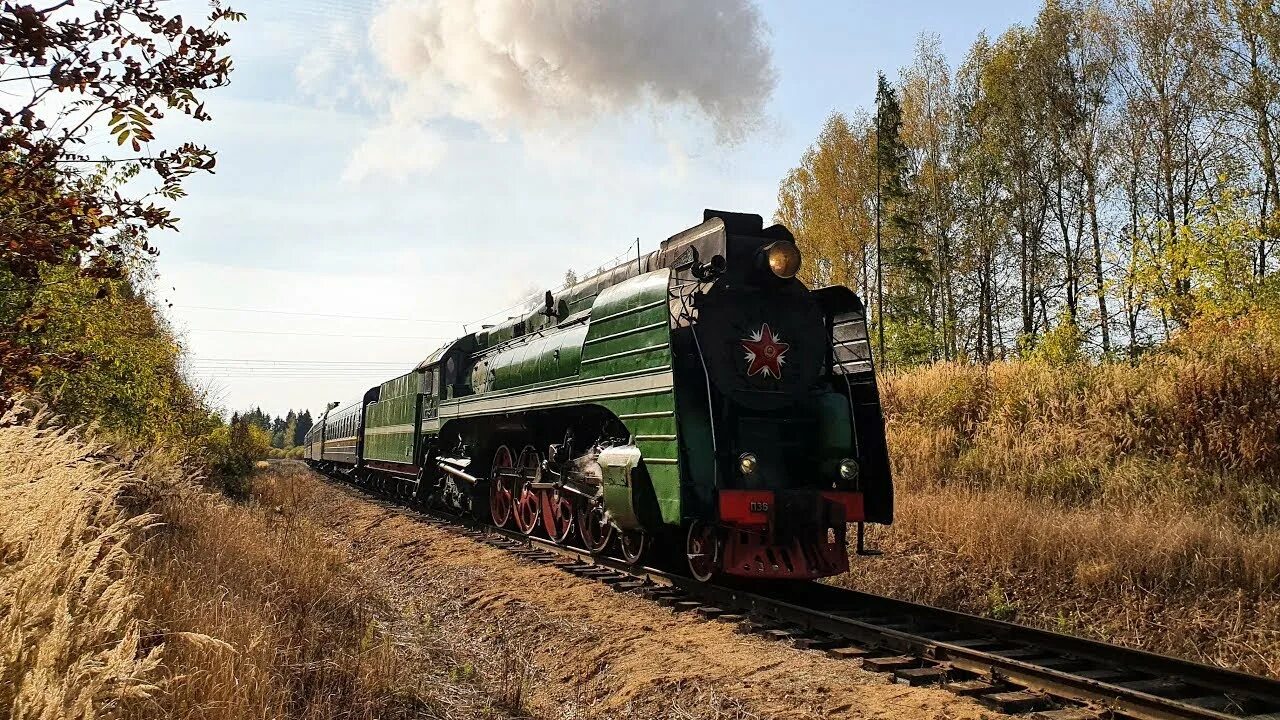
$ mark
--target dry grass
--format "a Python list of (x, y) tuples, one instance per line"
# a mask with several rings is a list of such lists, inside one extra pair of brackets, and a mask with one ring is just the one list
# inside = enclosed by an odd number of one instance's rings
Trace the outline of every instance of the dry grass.
[(1136, 364), (1057, 367), (1031, 362), (1004, 362), (985, 367), (942, 365), (886, 377), (884, 399), (899, 507), (897, 524), (873, 536), (888, 552), (884, 559), (859, 563), (841, 583), (911, 599), (997, 616), (1280, 677), (1280, 319), (1262, 315), (1198, 330)]
[(381, 589), (348, 572), (345, 552), (302, 515), (312, 501), (295, 473), (265, 473), (250, 503), (232, 503), (182, 476), (170, 458), (155, 454), (131, 458), (128, 471), (106, 449), (50, 424), (48, 415), (22, 419), (11, 413), (0, 420), (0, 718), (55, 720), (65, 718), (406, 718), (411, 717), (492, 718), (519, 715), (529, 681), (527, 662), (500, 647), (478, 648), (474, 639), (449, 637), (432, 626), (429, 615), (406, 616)]
[(1280, 318), (1261, 315), (1233, 323), (1200, 329), (1136, 365), (1114, 364), (1055, 367), (1036, 362), (1000, 362), (985, 367), (945, 364), (888, 376), (882, 385), (897, 486), (910, 493), (949, 487), (1005, 489), (1067, 505), (1143, 506), (1154, 503), (1221, 516), (1248, 527), (1280, 526)]
[(155, 516), (131, 512), (125, 506), (140, 477), (100, 461), (103, 448), (79, 441), (73, 433), (50, 425), (44, 412), (27, 419), (12, 411), (0, 418), (0, 715), (15, 718), (91, 718), (109, 713), (123, 701), (147, 697), (157, 689), (153, 682), (164, 647), (145, 639), (136, 615), (140, 572), (136, 551), (140, 536)]
[(1158, 510), (1126, 513), (1088, 508), (1063, 508), (1004, 491), (944, 490), (925, 494), (909, 493), (900, 498), (896, 525), (871, 531), (869, 538), (886, 555), (855, 562), (853, 572), (837, 581), (860, 589), (961, 610), (1280, 677), (1280, 595), (1275, 588), (1280, 572), (1280, 532), (1243, 533), (1232, 524), (1186, 515), (1174, 518)]
[(347, 570), (348, 555), (305, 516), (316, 511), (306, 483), (299, 482), (301, 467), (259, 474), (254, 480), (251, 503), (240, 505), (192, 488), (164, 500), (159, 507), (167, 526), (148, 545), (140, 614), (153, 633), (172, 637), (213, 636), (221, 642), (170, 642), (160, 657), (161, 690), (150, 703), (133, 703), (128, 716), (230, 720), (266, 717), (313, 718), (507, 717), (520, 710), (522, 695), (503, 671), (481, 672), (474, 649), (463, 639), (442, 635), (426, 618), (405, 613), (382, 590)]

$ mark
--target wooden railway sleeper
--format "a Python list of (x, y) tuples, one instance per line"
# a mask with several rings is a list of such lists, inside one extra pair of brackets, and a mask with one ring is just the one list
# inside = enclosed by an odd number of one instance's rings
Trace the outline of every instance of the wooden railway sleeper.
[(912, 686), (933, 685), (944, 683), (950, 674), (950, 668), (944, 665), (932, 665), (918, 668), (908, 668), (894, 671), (893, 678), (895, 683)]

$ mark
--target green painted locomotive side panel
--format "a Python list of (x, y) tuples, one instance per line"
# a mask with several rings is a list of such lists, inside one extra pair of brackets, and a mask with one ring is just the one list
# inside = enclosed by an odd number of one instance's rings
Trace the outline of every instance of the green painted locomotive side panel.
[(422, 373), (412, 372), (383, 383), (380, 387), (379, 400), (368, 405), (365, 412), (364, 459), (388, 462), (412, 463), (415, 440), (415, 426), (418, 408), (418, 395), (422, 382)]
[[(625, 425), (642, 455), (662, 522), (676, 524), (682, 521), (680, 469), (671, 362), (668, 295), (669, 271), (665, 269), (621, 281), (596, 293), (584, 293), (567, 301), (572, 312), (581, 301), (593, 300), (589, 323), (542, 331), (481, 354), (470, 377), (475, 394), (439, 402), (437, 417), (424, 421), (419, 431), (424, 435), (435, 434), (449, 420), (577, 405), (598, 405), (615, 414)], [(390, 439), (384, 452), (394, 453), (397, 447)]]
[(512, 386), (524, 386), (538, 383), (539, 379), (537, 371), (540, 357), (549, 350), (545, 347), (547, 339), (546, 337), (533, 339), (518, 350), (518, 360), (512, 363), (510, 379), (514, 381)]
[(411, 463), (414, 444), (414, 432), (412, 423), (404, 426), (393, 426), (389, 428), (378, 428), (379, 432), (371, 433), (366, 431), (364, 443), (364, 455), (365, 459), (389, 462)]
[(601, 401), (596, 403), (611, 411), (626, 425), (642, 455), (652, 485), (662, 521), (669, 524), (679, 524), (681, 520), (681, 490), (673, 392), (669, 391)]
[(496, 359), (499, 364), (495, 367), (495, 381), (492, 387), (498, 390), (527, 385), (532, 383), (525, 378), (524, 367), (525, 359), (530, 353), (530, 342), (525, 342), (500, 353)]
[(438, 420), (442, 423), (457, 418), (474, 417), (497, 413), (511, 413), (570, 405), (599, 404), (605, 401), (659, 393), (670, 393), (672, 386), (672, 374), (668, 371), (647, 371), (643, 373), (621, 374), (613, 377), (581, 381), (575, 378), (554, 383), (502, 391), (471, 395), (440, 402)]
[[(584, 343), (580, 374), (582, 378), (605, 377), (670, 369), (671, 362), (668, 293), (669, 271), (664, 269), (637, 277), (606, 289), (598, 296), (592, 309), (592, 320)], [(599, 403), (622, 420), (640, 451), (651, 482), (663, 523), (681, 523), (681, 482), (678, 462), (679, 449), (673, 392), (667, 392), (607, 400)]]
[(405, 375), (400, 376), (387, 381), (381, 384), (379, 397), (384, 399), (398, 397), (410, 394), (416, 391), (420, 375), (414, 371)]
[(643, 275), (605, 289), (597, 298), (592, 308), (590, 325), (583, 347), (580, 375), (583, 379), (602, 377), (623, 373), (671, 367), (668, 295), (669, 271), (664, 269)]
[(582, 343), (589, 328), (584, 325), (571, 330), (572, 335), (566, 336), (566, 343), (562, 350), (560, 357), (560, 372), (564, 378), (578, 374), (582, 355)]
[(585, 309), (592, 307), (592, 302), (596, 299), (598, 290), (598, 282), (585, 282), (574, 289), (574, 291), (567, 300), (567, 310), (569, 314), (573, 314)]
[(587, 331), (585, 324), (558, 331), (549, 331), (546, 335), (534, 338), (510, 348), (502, 350), (480, 361), (473, 376), (473, 384), (479, 393), (507, 390), (567, 379), (577, 375), (582, 343)]
[(633, 278), (608, 288), (596, 296), (589, 323), (560, 329), (548, 328), (482, 355), (470, 375), (475, 396), (557, 383), (575, 378), (585, 381), (670, 368), (668, 313), (666, 302), (669, 271), (662, 270)]

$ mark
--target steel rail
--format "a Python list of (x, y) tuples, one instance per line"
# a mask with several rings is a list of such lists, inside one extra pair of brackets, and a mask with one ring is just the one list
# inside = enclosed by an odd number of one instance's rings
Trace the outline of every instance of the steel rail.
[[(1087, 705), (1095, 705), (1126, 717), (1160, 719), (1240, 720), (1280, 715), (1264, 712), (1232, 713), (1118, 684), (1050, 665), (1077, 664), (1084, 672), (1149, 675), (1149, 679), (1130, 681), (1142, 687), (1154, 686), (1200, 688), (1195, 697), (1220, 699), (1218, 706), (1280, 708), (1280, 682), (1185, 660), (889, 598), (817, 583), (807, 590), (816, 595), (838, 592), (856, 613), (850, 616), (766, 595), (729, 591), (725, 598), (737, 607), (831, 635), (875, 644), (959, 669)], [(1010, 647), (1013, 655), (1024, 649), (1049, 651), (1038, 656), (1010, 657), (997, 650), (930, 637), (929, 626)], [(888, 618), (889, 623), (862, 620), (875, 616)]]
[[(925, 624), (967, 632), (980, 633), (1001, 641), (1031, 644), (1057, 655), (1095, 661), (1159, 677), (1194, 679), (1199, 684), (1207, 684), (1225, 694), (1234, 694), (1280, 705), (1280, 681), (1178, 658), (1046, 630), (829, 585), (823, 584), (810, 591), (809, 603), (828, 602), (839, 607), (853, 607), (866, 611), (912, 617)], [(966, 657), (968, 649), (936, 640), (931, 648), (939, 659)], [(1177, 703), (1190, 712), (1205, 711), (1204, 718), (1241, 717), (1237, 714), (1213, 712), (1194, 704)], [(1172, 699), (1154, 696), (1164, 704)], [(1151, 694), (1134, 692), (1136, 698)]]
[[(1140, 720), (1280, 720), (1280, 681), (1163, 655), (816, 582), (808, 582), (751, 590), (697, 580), (656, 567), (633, 567), (620, 560), (443, 511), (407, 504), (362, 485), (353, 486), (375, 501), (421, 516), (434, 524), (457, 527), (475, 539), (545, 563), (562, 558), (561, 568), (613, 585), (629, 579), (631, 588), (674, 601), (684, 598), (710, 617), (744, 618), (747, 629), (780, 639), (794, 637), (817, 649), (861, 644), (843, 657), (864, 657), (866, 663), (896, 670), (895, 680), (912, 684), (968, 677), (969, 681), (946, 685), (960, 693), (990, 697), (998, 708), (1015, 712), (1060, 706), (1038, 716), (1074, 720), (1115, 716)], [(884, 657), (901, 652), (911, 657)]]

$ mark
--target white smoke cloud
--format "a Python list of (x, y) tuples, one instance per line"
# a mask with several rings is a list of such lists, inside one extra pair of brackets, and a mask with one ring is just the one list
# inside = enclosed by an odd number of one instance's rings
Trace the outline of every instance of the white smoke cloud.
[(645, 113), (656, 119), (678, 112), (704, 119), (720, 143), (733, 144), (760, 126), (776, 78), (765, 26), (754, 0), (390, 0), (374, 16), (369, 30), (370, 51), (390, 81), (391, 91), (382, 97), (387, 123), (401, 128), (449, 118), (476, 123), (494, 137), (540, 133), (562, 134), (609, 115)]

